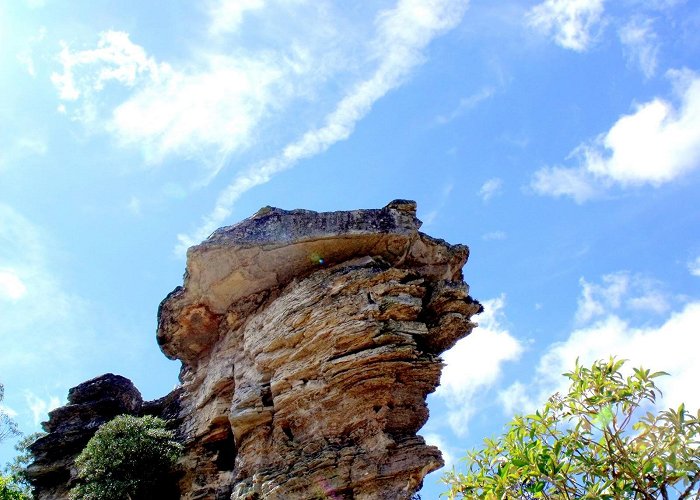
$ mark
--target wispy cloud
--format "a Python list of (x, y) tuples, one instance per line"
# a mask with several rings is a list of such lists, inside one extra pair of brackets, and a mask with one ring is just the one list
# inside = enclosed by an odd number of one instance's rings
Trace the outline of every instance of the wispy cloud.
[(523, 351), (523, 345), (503, 326), (505, 298), (501, 297), (483, 302), (484, 312), (478, 317), (479, 325), (470, 336), (461, 340), (451, 349), (443, 355), (445, 366), (441, 378), (441, 383), (435, 394), (446, 402), (448, 409), (448, 420), (453, 432), (462, 437), (468, 433), (469, 419), (477, 412), (476, 400), (478, 395), (482, 394), (497, 382), (501, 374), (503, 364), (518, 359)]
[(228, 218), (234, 204), (242, 194), (256, 186), (266, 183), (276, 174), (292, 167), (302, 160), (324, 152), (332, 145), (349, 137), (358, 121), (368, 113), (376, 101), (403, 82), (414, 68), (424, 60), (423, 50), (437, 36), (455, 26), (461, 19), (466, 8), (466, 1), (436, 0), (428, 2), (416, 0), (401, 0), (394, 9), (381, 12), (376, 19), (377, 32), (370, 44), (372, 48), (371, 59), (377, 61), (376, 67), (368, 77), (358, 82), (337, 104), (334, 110), (325, 117), (323, 125), (310, 129), (299, 138), (285, 146), (280, 154), (256, 164), (235, 178), (219, 196), (214, 208), (203, 220), (199, 228), (192, 233), (178, 235), (177, 253), (182, 254), (186, 248), (204, 239)]
[(657, 61), (660, 48), (660, 42), (653, 28), (653, 19), (649, 18), (635, 18), (623, 26), (619, 31), (620, 40), (625, 48), (628, 60), (629, 61), (639, 66), (646, 78), (654, 76), (657, 66)]
[(135, 216), (141, 216), (141, 200), (135, 196), (131, 196), (128, 203), (125, 205), (128, 212)]
[(497, 230), (499, 231), (494, 231), (488, 232), (482, 235), (482, 240), (487, 241), (501, 241), (507, 239), (507, 233), (504, 231)]
[[(330, 3), (312, 4), (305, 2), (280, 3), (261, 0), (232, 1), (211, 0), (203, 7), (211, 19), (203, 34), (211, 37), (207, 48), (192, 47), (190, 58), (173, 61), (158, 60), (123, 31), (103, 31), (95, 48), (77, 50), (65, 43), (58, 59), (62, 68), (51, 76), (61, 100), (59, 111), (86, 125), (85, 131), (113, 134), (121, 146), (140, 148), (147, 164), (158, 165), (172, 158), (195, 158), (206, 170), (205, 176), (189, 186), (197, 188), (209, 183), (228, 165), (232, 156), (247, 153), (248, 169), (239, 169), (230, 186), (220, 193), (214, 209), (202, 222), (202, 227), (212, 228), (225, 219), (237, 197), (252, 187), (268, 181), (272, 176), (350, 136), (355, 125), (383, 95), (402, 83), (424, 58), (424, 49), (433, 38), (455, 26), (462, 17), (469, 0), (399, 0), (395, 7), (378, 13), (371, 24), (369, 16), (377, 7), (366, 6), (362, 15), (349, 15)], [(279, 149), (279, 154), (260, 161), (260, 150), (251, 151), (264, 132), (266, 139), (265, 151)], [(243, 42), (235, 33), (247, 25), (256, 32), (255, 43)], [(193, 240), (208, 232), (201, 228)]]
[(637, 106), (633, 113), (623, 116), (605, 133), (593, 140), (579, 146), (571, 155), (580, 162), (577, 167), (545, 167), (535, 172), (531, 185), (535, 192), (553, 196), (572, 196), (576, 202), (583, 202), (592, 198), (598, 193), (615, 185), (625, 188), (647, 184), (657, 186), (670, 182), (700, 166), (700, 77), (692, 71), (686, 69), (669, 71), (669, 77), (673, 83), (678, 104), (673, 104), (661, 98), (657, 98)]
[(18, 163), (22, 159), (34, 156), (41, 156), (45, 155), (48, 149), (46, 141), (37, 130), (29, 132), (19, 132), (27, 134), (17, 137), (8, 139), (0, 152), (0, 171)]
[(567, 49), (582, 52), (588, 49), (595, 37), (593, 33), (601, 21), (604, 10), (604, 0), (546, 0), (534, 7), (528, 12), (527, 20), (530, 25), (548, 35), (552, 36), (557, 44)]
[(424, 224), (423, 228), (430, 226), (435, 220), (443, 209), (447, 202), (454, 187), (454, 184), (451, 182), (446, 183), (442, 189), (438, 200), (433, 209), (428, 212), (425, 216), (422, 216), (422, 220)]
[(30, 76), (36, 77), (37, 73), (33, 53), (36, 46), (46, 39), (47, 29), (42, 26), (35, 35), (30, 36), (23, 48), (16, 56), (17, 60), (25, 67)]
[(659, 314), (667, 312), (670, 308), (669, 299), (662, 286), (659, 282), (638, 274), (634, 275), (628, 272), (621, 271), (604, 275), (600, 284), (590, 283), (581, 277), (581, 293), (576, 314), (576, 322), (585, 324), (595, 318), (614, 311), (628, 310), (644, 311)]
[(25, 401), (32, 415), (34, 425), (37, 425), (41, 422), (47, 419), (48, 413), (52, 410), (61, 406), (61, 399), (56, 396), (49, 396), (43, 399), (30, 391), (25, 391)]
[(0, 300), (4, 299), (14, 301), (21, 299), (27, 293), (27, 287), (19, 276), (17, 276), (16, 271), (12, 269), (0, 269)]
[[(6, 391), (6, 402), (19, 411), (18, 423), (26, 429), (40, 420), (47, 411), (58, 404), (55, 397), (38, 398), (35, 394), (23, 392), (26, 387), (42, 387), (49, 383), (53, 391), (63, 393), (76, 378), (85, 375), (84, 371), (90, 359), (99, 359), (119, 342), (117, 335), (107, 330), (102, 336), (95, 335), (95, 313), (90, 303), (66, 289), (58, 273), (49, 250), (56, 249), (47, 232), (10, 207), (0, 203), (0, 327), (2, 346), (0, 353), (0, 365)], [(76, 364), (77, 359), (83, 360), (82, 364)]]
[(693, 260), (688, 263), (688, 269), (691, 274), (691, 275), (695, 276), (700, 277), (700, 255)]
[(265, 5), (265, 0), (215, 0), (210, 2), (209, 9), (209, 14), (211, 21), (209, 31), (214, 36), (237, 31), (242, 23), (244, 14), (249, 11), (261, 10)]
[(456, 107), (449, 114), (438, 115), (434, 120), (435, 125), (444, 125), (462, 116), (482, 102), (492, 97), (495, 93), (495, 88), (489, 86), (481, 89), (475, 93), (461, 99)]
[(501, 178), (491, 178), (484, 183), (479, 190), (478, 194), (485, 203), (501, 192), (503, 182)]
[(80, 343), (82, 339), (68, 340), (58, 333), (64, 328), (66, 334), (77, 329), (74, 321), (80, 322), (84, 320), (85, 305), (84, 301), (64, 291), (49, 266), (45, 249), (45, 239), (41, 231), (32, 223), (10, 207), (0, 204), (0, 307), (0, 334), (4, 340), (4, 346), (0, 353), (0, 364), (6, 372), (28, 369), (34, 364), (47, 363), (49, 359), (66, 361)]

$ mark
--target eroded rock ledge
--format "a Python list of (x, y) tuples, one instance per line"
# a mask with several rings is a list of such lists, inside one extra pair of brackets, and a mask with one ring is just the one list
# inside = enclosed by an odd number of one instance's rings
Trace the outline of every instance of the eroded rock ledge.
[[(185, 499), (408, 499), (419, 488), (425, 475), (443, 464), (440, 452), (416, 434), (429, 417), (424, 398), (438, 386), (442, 362), (438, 355), (472, 331), (471, 316), (481, 311), (481, 306), (470, 297), (461, 270), (469, 255), (467, 246), (450, 244), (420, 233), (415, 201), (397, 200), (381, 209), (322, 213), (266, 207), (239, 224), (217, 230), (205, 242), (189, 249), (184, 284), (169, 294), (159, 307), (157, 340), (166, 357), (182, 360), (181, 389), (176, 393), (177, 415), (170, 415), (187, 450), (180, 464), (179, 494)], [(52, 413), (46, 445), (63, 425), (60, 409)], [(63, 459), (62, 470), (70, 469), (72, 455)]]
[(281, 499), (338, 498), (346, 499), (409, 498), (420, 486), (425, 475), (443, 464), (440, 453), (416, 434), (428, 417), (425, 397), (437, 387), (442, 364), (438, 355), (472, 330), (471, 316), (482, 307), (470, 298), (461, 270), (469, 255), (467, 246), (452, 245), (420, 233), (414, 201), (396, 200), (382, 209), (324, 213), (301, 210), (288, 211), (267, 207), (237, 225), (219, 229), (208, 240), (189, 250), (184, 286), (167, 296), (159, 310), (158, 342), (166, 356), (183, 360), (183, 430), (187, 438), (186, 475), (180, 484), (184, 498)]

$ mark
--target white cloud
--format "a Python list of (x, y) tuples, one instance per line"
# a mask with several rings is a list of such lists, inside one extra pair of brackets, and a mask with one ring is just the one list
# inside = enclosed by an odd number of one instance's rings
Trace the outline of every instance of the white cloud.
[(600, 22), (604, 11), (604, 0), (546, 0), (535, 6), (528, 12), (527, 19), (530, 25), (553, 37), (556, 43), (565, 48), (580, 52), (586, 51), (592, 42), (593, 38), (592, 32)]
[(5, 415), (6, 415), (12, 419), (14, 419), (17, 417), (18, 413), (17, 411), (10, 407), (0, 404), (0, 416)]
[(452, 182), (447, 182), (443, 187), (438, 200), (437, 205), (434, 209), (430, 211), (424, 216), (422, 216), (423, 226), (425, 228), (431, 225), (437, 217), (444, 207), (453, 189), (454, 185)]
[(264, 61), (223, 57), (211, 57), (206, 71), (188, 75), (171, 71), (157, 81), (152, 81), (144, 88), (115, 109), (109, 127), (124, 145), (142, 145), (148, 161), (159, 162), (169, 154), (192, 154), (204, 148), (214, 148), (225, 154), (248, 146), (253, 128), (260, 120), (271, 100), (270, 91), (271, 85), (281, 77), (282, 73)]
[(25, 0), (25, 2), (30, 8), (35, 9), (43, 8), (47, 4), (47, 0)]
[[(68, 44), (62, 43), (62, 50), (59, 56), (59, 61), (63, 67), (63, 74), (55, 73), (51, 74), (51, 80), (56, 87), (62, 100), (69, 101), (76, 101), (83, 95), (102, 90), (106, 84), (113, 80), (128, 87), (132, 87), (143, 77), (158, 80), (162, 79), (161, 74), (167, 74), (171, 69), (166, 65), (160, 66), (154, 59), (147, 55), (143, 48), (131, 42), (128, 33), (117, 31), (108, 31), (100, 34), (97, 48), (72, 52)], [(81, 71), (85, 66), (94, 68), (94, 72)]]
[[(67, 115), (87, 124), (86, 130), (113, 133), (121, 146), (140, 147), (148, 164), (159, 164), (172, 155), (194, 158), (209, 171), (205, 178), (192, 184), (194, 188), (207, 184), (226, 166), (231, 155), (247, 152), (264, 133), (267, 137), (265, 150), (289, 143), (276, 158), (258, 162), (222, 193), (214, 216), (221, 213), (241, 189), (248, 189), (303, 158), (316, 154), (349, 135), (355, 124), (380, 96), (401, 83), (423, 58), (422, 50), (433, 37), (459, 22), (468, 0), (400, 0), (396, 8), (378, 13), (372, 24), (371, 12), (378, 7), (368, 4), (352, 15), (330, 3), (289, 2), (270, 5), (265, 1), (235, 1), (213, 0), (204, 5), (212, 22), (207, 28), (210, 35), (216, 35), (206, 47), (190, 47), (191, 58), (174, 62), (158, 61), (124, 32), (110, 31), (102, 33), (95, 49), (77, 50), (65, 45), (58, 59), (63, 69), (51, 75)], [(252, 43), (231, 34), (246, 22), (256, 34)]]
[[(124, 355), (136, 360), (147, 355), (152, 349), (150, 342), (142, 341), (142, 337), (100, 308), (72, 292), (61, 275), (61, 261), (56, 261), (54, 253), (62, 254), (61, 244), (52, 239), (50, 233), (26, 218), (9, 206), (0, 203), (0, 269), (17, 276), (26, 288), (20, 300), (12, 301), (0, 297), (0, 366), (2, 370), (2, 381), (8, 389), (3, 402), (20, 411), (18, 422), (23, 428), (29, 428), (59, 402), (48, 394), (63, 394), (70, 386), (101, 371), (119, 371), (124, 365), (123, 355), (116, 357), (112, 355), (128, 344), (130, 349)], [(39, 398), (24, 389), (47, 386), (48, 393)]]
[(423, 436), (425, 440), (428, 445), (436, 446), (441, 451), (443, 459), (445, 463), (445, 467), (451, 467), (455, 462), (455, 458), (454, 451), (447, 444), (446, 440), (440, 435), (436, 433), (427, 433)]
[[(45, 373), (41, 368), (58, 365), (71, 366), (77, 354), (94, 346), (89, 316), (87, 312), (87, 303), (82, 299), (64, 290), (46, 256), (47, 236), (36, 226), (10, 207), (0, 204), (0, 267), (3, 278), (0, 288), (11, 300), (0, 300), (0, 336), (3, 340), (3, 347), (0, 351), (0, 362), (8, 385), (19, 387), (31, 379)], [(18, 380), (9, 380), (19, 376)]]
[(590, 176), (582, 169), (555, 167), (544, 167), (535, 172), (530, 186), (535, 192), (556, 197), (566, 196), (570, 196), (578, 203), (582, 203), (596, 197), (600, 193)]
[(500, 231), (494, 231), (486, 233), (482, 235), (482, 240), (487, 241), (499, 241), (507, 239), (507, 233), (499, 230)]
[(216, 0), (210, 3), (209, 13), (211, 20), (209, 30), (212, 35), (220, 35), (237, 31), (242, 22), (244, 14), (248, 11), (252, 11), (262, 9), (265, 5), (265, 0)]
[(610, 355), (629, 360), (628, 368), (641, 366), (656, 371), (666, 371), (672, 375), (659, 380), (664, 394), (662, 406), (676, 406), (684, 401), (691, 408), (700, 408), (700, 394), (696, 389), (697, 381), (700, 377), (700, 366), (697, 362), (697, 352), (699, 345), (697, 334), (697, 325), (700, 320), (700, 301), (694, 301), (686, 304), (679, 310), (671, 312), (658, 325), (635, 327), (631, 321), (620, 316), (629, 300), (634, 298), (634, 279), (626, 273), (614, 273), (603, 278), (603, 284), (594, 286), (582, 280), (582, 299), (577, 316), (582, 316), (590, 322), (574, 330), (566, 340), (550, 345), (541, 356), (534, 377), (528, 381), (518, 381), (499, 393), (506, 413), (511, 414), (515, 411), (531, 411), (542, 404), (554, 392), (566, 392), (569, 381), (560, 375), (572, 369), (578, 357), (582, 365), (589, 365), (599, 359), (607, 359)]
[(503, 407), (504, 414), (509, 416), (518, 413), (532, 413), (537, 410), (540, 401), (529, 393), (530, 388), (518, 380), (505, 389), (499, 391), (498, 398)]
[(650, 18), (637, 18), (630, 21), (619, 30), (619, 36), (622, 43), (626, 50), (628, 60), (637, 64), (648, 79), (656, 73), (659, 44), (657, 36), (653, 29), (653, 20)]
[(0, 270), (0, 299), (8, 299), (14, 301), (21, 299), (27, 293), (27, 287), (17, 274), (12, 269)]
[[(144, 48), (132, 42), (127, 33), (111, 31), (101, 33), (97, 49), (73, 51), (66, 45), (59, 56), (64, 70), (51, 76), (61, 99), (67, 103), (79, 101), (72, 117), (115, 134), (121, 145), (141, 147), (147, 163), (158, 163), (172, 153), (187, 156), (209, 151), (215, 152), (214, 170), (218, 170), (226, 154), (245, 147), (249, 143), (251, 131), (272, 101), (271, 86), (281, 80), (282, 72), (269, 58), (263, 57), (208, 55), (195, 69), (176, 69), (149, 56)], [(115, 92), (108, 92), (107, 86), (113, 82), (134, 91), (112, 108), (104, 102)], [(108, 116), (104, 116), (104, 108), (112, 109)]]
[(48, 149), (46, 142), (43, 137), (41, 137), (37, 131), (32, 131), (23, 136), (13, 138), (8, 140), (0, 152), (0, 169), (9, 168), (19, 163), (19, 160), (33, 156), (41, 156), (45, 155)]
[(692, 261), (688, 263), (688, 269), (691, 274), (691, 275), (695, 276), (700, 277), (700, 256), (698, 256)]
[(657, 186), (670, 182), (695, 169), (700, 167), (700, 76), (688, 70), (675, 70), (668, 72), (679, 100), (677, 107), (665, 100), (657, 98), (638, 106), (632, 114), (622, 116), (609, 131), (590, 142), (581, 145), (570, 155), (579, 159), (580, 164), (576, 167), (545, 167), (535, 172), (531, 186), (537, 193), (555, 196), (568, 195), (581, 202), (592, 198), (596, 192), (617, 185), (622, 188), (647, 184)]
[(25, 44), (24, 48), (16, 55), (17, 60), (26, 68), (30, 76), (36, 77), (36, 67), (34, 62), (33, 53), (34, 47), (45, 39), (47, 32), (46, 28), (42, 26), (38, 31), (37, 34), (30, 37)]
[(131, 196), (130, 200), (126, 205), (126, 209), (134, 216), (141, 216), (141, 200), (135, 196)]
[(474, 399), (497, 382), (501, 374), (502, 363), (518, 359), (523, 350), (523, 345), (502, 325), (505, 299), (501, 297), (483, 302), (484, 311), (479, 317), (479, 325), (470, 336), (457, 342), (455, 346), (443, 355), (445, 366), (441, 378), (441, 383), (435, 394), (444, 400), (448, 407), (448, 421), (454, 433), (461, 436), (467, 433), (469, 420), (476, 410)]
[(243, 173), (238, 175), (219, 196), (212, 212), (205, 216), (201, 225), (193, 234), (178, 234), (177, 253), (181, 254), (190, 246), (201, 241), (224, 222), (231, 213), (232, 207), (241, 195), (254, 187), (268, 182), (275, 174), (293, 167), (297, 162), (321, 153), (337, 142), (348, 138), (356, 125), (371, 109), (375, 102), (404, 81), (415, 67), (424, 60), (423, 50), (433, 38), (455, 26), (461, 19), (466, 7), (466, 1), (450, 0), (401, 0), (394, 9), (381, 12), (375, 20), (378, 32), (370, 44), (373, 50), (370, 60), (377, 60), (376, 67), (368, 77), (358, 82), (340, 100), (333, 111), (326, 116), (322, 126), (310, 129), (298, 139), (285, 146), (280, 154), (256, 164)]
[(482, 102), (493, 96), (496, 88), (488, 86), (481, 89), (475, 93), (461, 99), (460, 100), (457, 106), (453, 111), (446, 115), (439, 115), (434, 120), (435, 125), (443, 125), (452, 121), (463, 115), (468, 111), (472, 109)]
[(581, 277), (580, 282), (582, 289), (575, 318), (578, 323), (585, 323), (597, 317), (623, 309), (661, 314), (666, 312), (670, 309), (670, 305), (660, 283), (640, 275), (633, 275), (627, 272), (622, 271), (603, 275), (601, 284), (590, 283)]
[(478, 193), (484, 202), (488, 201), (496, 195), (500, 193), (503, 184), (502, 179), (498, 178), (491, 178), (484, 183), (481, 187)]
[(38, 425), (42, 421), (47, 419), (48, 413), (52, 410), (61, 406), (61, 399), (55, 396), (50, 396), (46, 399), (42, 399), (31, 391), (25, 391), (25, 401), (32, 414), (34, 425)]
[(700, 408), (700, 396), (696, 389), (697, 381), (700, 377), (700, 368), (697, 363), (697, 351), (698, 347), (697, 326), (700, 319), (700, 302), (692, 302), (684, 307), (681, 311), (673, 313), (660, 327), (635, 328), (626, 321), (612, 314), (608, 315), (591, 326), (574, 331), (567, 341), (551, 347), (541, 360), (540, 367), (546, 367), (552, 373), (562, 373), (572, 367), (577, 357), (585, 364), (613, 355), (630, 360), (630, 366), (642, 365), (655, 371), (661, 370), (669, 372), (672, 376), (662, 380), (664, 391), (664, 404), (671, 406), (676, 406), (684, 401), (692, 408)]

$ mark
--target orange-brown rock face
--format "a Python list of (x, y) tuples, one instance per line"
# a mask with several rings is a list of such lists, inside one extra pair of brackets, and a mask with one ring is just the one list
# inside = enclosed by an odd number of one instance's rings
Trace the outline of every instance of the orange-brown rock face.
[(180, 483), (182, 498), (243, 499), (347, 499), (408, 498), (419, 488), (425, 475), (443, 464), (440, 453), (416, 434), (429, 416), (424, 398), (437, 387), (442, 365), (438, 355), (472, 330), (470, 318), (481, 306), (470, 298), (461, 271), (469, 252), (464, 245), (451, 245), (419, 233), (414, 202), (398, 200), (379, 210), (321, 213), (267, 208), (236, 226), (220, 229), (201, 245), (189, 249), (185, 284), (166, 297), (159, 311), (158, 341), (167, 356), (183, 360), (182, 433), (186, 440), (185, 474)]

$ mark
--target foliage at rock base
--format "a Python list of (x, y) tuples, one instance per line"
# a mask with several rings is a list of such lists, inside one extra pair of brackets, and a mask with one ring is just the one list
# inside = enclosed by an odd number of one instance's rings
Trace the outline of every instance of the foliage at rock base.
[(173, 432), (166, 429), (164, 420), (152, 416), (138, 417), (122, 414), (101, 427), (89, 442), (76, 461), (80, 483), (71, 492), (71, 498), (85, 500), (113, 500), (157, 498), (165, 498), (162, 494), (167, 485), (170, 471), (180, 455), (182, 446), (174, 440)]

